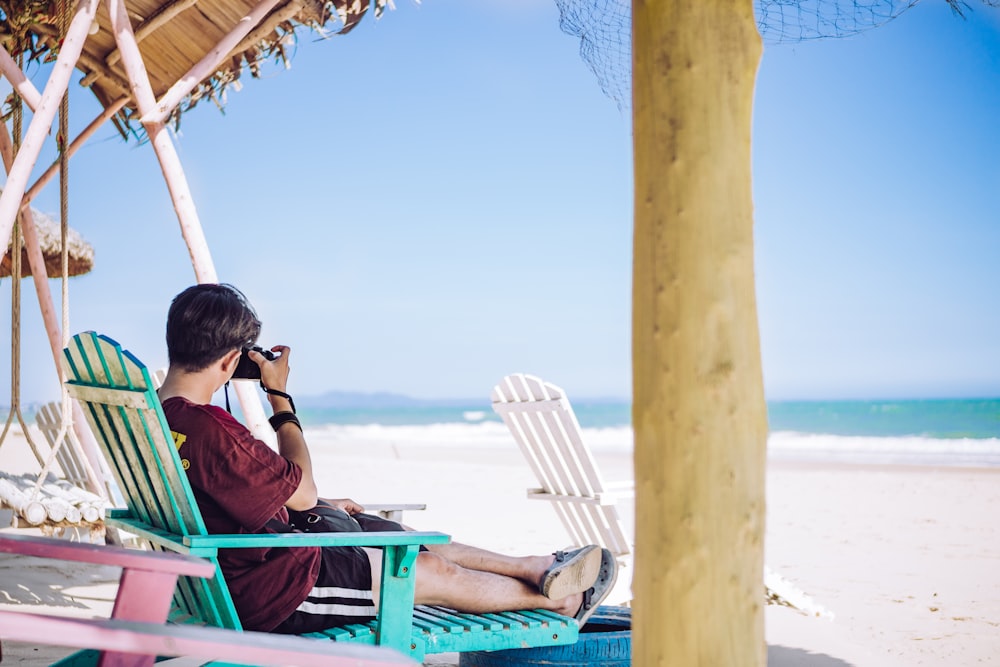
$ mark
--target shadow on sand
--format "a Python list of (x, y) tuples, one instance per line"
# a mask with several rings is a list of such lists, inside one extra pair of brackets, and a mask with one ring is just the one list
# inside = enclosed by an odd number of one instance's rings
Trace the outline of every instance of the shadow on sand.
[(806, 650), (781, 646), (769, 645), (767, 653), (767, 667), (855, 667), (852, 663), (824, 654), (811, 652)]
[(54, 561), (49, 559), (2, 554), (0, 558), (0, 605), (27, 606), (45, 606), (87, 609), (92, 603), (91, 593), (97, 593), (90, 587), (117, 583), (122, 570), (115, 567)]

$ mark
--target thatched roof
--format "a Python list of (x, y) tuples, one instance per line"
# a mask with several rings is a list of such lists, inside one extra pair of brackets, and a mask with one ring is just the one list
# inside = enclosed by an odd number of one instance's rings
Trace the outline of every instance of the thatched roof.
[[(220, 42), (256, 4), (256, 0), (126, 0), (125, 4), (148, 72), (154, 95), (158, 98)], [(206, 96), (221, 105), (225, 89), (240, 77), (245, 69), (255, 76), (262, 61), (269, 58), (286, 59), (284, 47), (296, 27), (307, 26), (323, 33), (346, 33), (356, 25), (372, 4), (377, 18), (389, 0), (288, 0), (279, 4), (228, 56), (213, 75), (202, 82), (180, 107), (174, 119)], [(40, 60), (54, 57), (57, 52), (61, 21), (55, 14), (61, 3), (50, 0), (0, 0), (0, 40), (13, 56), (23, 51), (27, 58)], [(78, 67), (84, 74), (81, 83), (90, 87), (105, 109), (120, 98), (131, 94), (110, 27), (110, 21), (105, 2), (100, 2), (95, 27), (86, 42)], [(134, 102), (130, 102), (114, 119), (120, 129), (139, 130)]]
[[(45, 259), (46, 271), (49, 277), (58, 277), (62, 276), (61, 261), (61, 225), (56, 221), (32, 207), (32, 216), (38, 236), (39, 244)], [(67, 239), (69, 275), (74, 276), (89, 272), (93, 266), (94, 256), (94, 248), (73, 229), (68, 229)], [(12, 258), (10, 252), (11, 243), (8, 239), (0, 265), (0, 277), (10, 277), (12, 273)], [(22, 241), (21, 264), (22, 277), (30, 276), (31, 272), (26, 251)]]

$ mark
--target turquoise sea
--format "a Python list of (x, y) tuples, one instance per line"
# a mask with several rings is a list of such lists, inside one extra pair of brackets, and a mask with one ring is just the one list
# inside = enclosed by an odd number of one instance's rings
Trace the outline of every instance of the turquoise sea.
[[(1000, 399), (944, 399), (940, 400), (898, 400), (776, 401), (768, 403), (769, 431), (769, 453), (770, 459), (860, 463), (967, 466), (1000, 466)], [(504, 426), (487, 402), (465, 401), (427, 402), (402, 405), (327, 408), (314, 406), (300, 407), (300, 415), (306, 427), (339, 430), (344, 437), (371, 437), (416, 445), (427, 444), (495, 445), (511, 440)], [(631, 448), (630, 404), (622, 401), (576, 401), (572, 405), (586, 437), (594, 448)]]
[[(938, 400), (810, 401), (780, 401), (767, 403), (770, 432), (795, 432), (809, 434), (882, 437), (903, 436), (919, 436), (948, 439), (959, 438), (987, 439), (1000, 437), (1000, 399), (942, 399)], [(451, 401), (446, 404), (352, 408), (302, 408), (303, 417), (313, 424), (348, 424), (423, 425), (448, 422), (501, 421), (487, 403)], [(630, 425), (630, 405), (625, 402), (599, 401), (576, 401), (572, 406), (583, 428), (607, 428)]]
[[(773, 401), (768, 404), (769, 430), (768, 453), (770, 460), (785, 461), (953, 466), (1000, 466), (1000, 398), (980, 399), (793, 401)], [(301, 397), (298, 412), (305, 429), (318, 429), (349, 442), (380, 441), (402, 446), (516, 446), (506, 427), (486, 401), (423, 401), (394, 396), (391, 400), (360, 400), (330, 408), (325, 400)], [(628, 402), (578, 399), (572, 403), (587, 442), (595, 449), (631, 450), (633, 439)], [(30, 408), (24, 417), (33, 420)]]

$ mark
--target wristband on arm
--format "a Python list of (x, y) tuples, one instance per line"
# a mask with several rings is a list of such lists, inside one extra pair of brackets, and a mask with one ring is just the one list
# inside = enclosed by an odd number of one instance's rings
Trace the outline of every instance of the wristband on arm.
[(288, 411), (282, 411), (275, 414), (268, 420), (274, 431), (277, 433), (282, 426), (288, 423), (292, 423), (302, 431), (302, 426), (294, 412)]

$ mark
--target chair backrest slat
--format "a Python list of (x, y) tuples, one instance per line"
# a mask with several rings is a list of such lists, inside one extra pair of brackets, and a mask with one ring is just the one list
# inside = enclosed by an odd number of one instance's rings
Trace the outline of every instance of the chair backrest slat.
[[(68, 391), (80, 404), (118, 483), (130, 514), (138, 520), (181, 537), (207, 534), (205, 525), (185, 473), (154, 387), (158, 385), (141, 362), (110, 338), (86, 331), (73, 337), (64, 354)], [(213, 579), (182, 577), (178, 582), (174, 599), (182, 614), (208, 624), (237, 629), (241, 626), (223, 577), (219, 571)], [(217, 558), (208, 553), (208, 558), (218, 566)]]
[(616, 507), (612, 504), (599, 504), (600, 495), (605, 493), (605, 485), (592, 452), (583, 440), (581, 429), (567, 397), (561, 388), (531, 375), (513, 374), (504, 378), (492, 391), (492, 406), (508, 427), (544, 491), (556, 497), (567, 497), (566, 503), (554, 498), (553, 507), (575, 544), (597, 543), (610, 549), (617, 555), (631, 554), (631, 547)]

